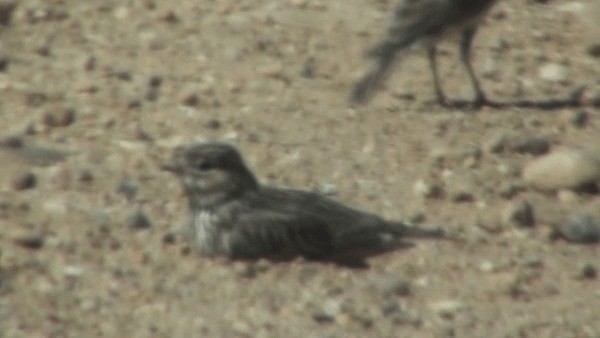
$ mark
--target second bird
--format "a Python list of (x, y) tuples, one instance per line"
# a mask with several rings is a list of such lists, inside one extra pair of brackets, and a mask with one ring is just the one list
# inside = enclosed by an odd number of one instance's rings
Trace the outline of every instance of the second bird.
[(428, 58), (434, 82), (434, 87), (438, 102), (443, 105), (448, 104), (441, 86), (436, 63), (436, 44), (442, 38), (454, 32), (461, 34), (460, 47), (460, 56), (470, 78), (475, 94), (474, 105), (480, 105), (486, 102), (486, 97), (478, 81), (471, 64), (470, 49), (478, 24), (496, 0), (403, 0), (396, 9), (392, 26), (389, 30), (386, 38), (374, 48), (367, 53), (376, 63), (374, 67), (360, 79), (353, 89), (350, 99), (352, 103), (366, 103), (372, 96), (381, 83), (389, 76), (393, 64), (400, 51), (418, 42), (422, 42), (426, 45)]
[(404, 244), (401, 239), (413, 237), (439, 238), (446, 237), (445, 232), (438, 228), (419, 228), (392, 221), (385, 220), (376, 215), (360, 211), (313, 192), (262, 186), (244, 163), (238, 151), (230, 145), (219, 143), (203, 143), (178, 148), (170, 161), (164, 165), (164, 169), (174, 172), (181, 180), (187, 196), (191, 215), (189, 225), (194, 235), (194, 242), (201, 253), (208, 256), (224, 256), (234, 259), (249, 259), (264, 258), (283, 260), (299, 256), (310, 259), (327, 260), (345, 264), (364, 264), (364, 257), (396, 249)]

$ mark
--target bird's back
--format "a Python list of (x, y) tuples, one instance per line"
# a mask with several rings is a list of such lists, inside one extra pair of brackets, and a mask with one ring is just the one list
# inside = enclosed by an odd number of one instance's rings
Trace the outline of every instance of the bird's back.
[(347, 228), (360, 227), (373, 227), (386, 222), (377, 215), (355, 209), (329, 198), (313, 192), (289, 189), (283, 189), (267, 187), (263, 187), (260, 194), (256, 194), (255, 206), (258, 208), (268, 208), (279, 212), (304, 215), (319, 219), (323, 222), (335, 227), (343, 227)]

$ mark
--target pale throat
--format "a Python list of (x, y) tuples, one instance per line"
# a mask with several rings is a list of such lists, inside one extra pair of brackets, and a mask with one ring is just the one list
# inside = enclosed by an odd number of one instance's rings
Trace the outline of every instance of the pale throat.
[(221, 248), (219, 234), (218, 223), (219, 219), (216, 213), (206, 210), (201, 210), (193, 212), (193, 218), (191, 222), (191, 225), (193, 229), (195, 240), (201, 252), (208, 255), (217, 253)]

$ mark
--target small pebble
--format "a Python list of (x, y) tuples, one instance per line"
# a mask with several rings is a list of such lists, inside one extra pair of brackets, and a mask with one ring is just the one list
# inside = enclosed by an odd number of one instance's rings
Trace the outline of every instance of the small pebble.
[(206, 127), (209, 129), (213, 130), (217, 130), (221, 128), (222, 124), (219, 119), (211, 119), (206, 123)]
[(379, 288), (382, 294), (386, 299), (395, 296), (409, 296), (412, 291), (411, 282), (408, 280), (396, 278), (389, 278), (384, 280), (379, 283)]
[(325, 300), (321, 306), (313, 312), (313, 318), (316, 322), (321, 323), (333, 322), (338, 314), (342, 312), (343, 305), (341, 300), (333, 299), (328, 299), (330, 300)]
[(148, 86), (152, 88), (157, 88), (161, 86), (163, 82), (163, 78), (159, 75), (154, 75), (150, 77), (148, 81)]
[(94, 176), (91, 170), (89, 169), (84, 169), (80, 171), (78, 179), (79, 182), (85, 184), (91, 184), (94, 180)]
[(530, 268), (542, 268), (543, 266), (543, 261), (540, 257), (534, 256), (535, 257), (530, 257), (523, 259), (522, 264), (524, 266)]
[(420, 179), (415, 182), (413, 189), (416, 195), (420, 196), (427, 199), (436, 198), (440, 197), (442, 193), (442, 189), (440, 185), (436, 183), (432, 182), (427, 182), (421, 179)]
[(450, 197), (453, 202), (457, 203), (468, 202), (472, 202), (474, 199), (473, 193), (467, 190), (458, 190), (451, 192), (451, 193)]
[(42, 116), (42, 123), (50, 127), (65, 127), (71, 125), (75, 120), (75, 111), (72, 109), (66, 108), (65, 108), (47, 112)]
[(575, 111), (565, 111), (559, 116), (563, 123), (570, 125), (576, 128), (584, 128), (588, 124), (589, 118), (589, 113), (585, 110), (577, 110)]
[(107, 210), (103, 208), (99, 208), (92, 211), (91, 210), (87, 216), (87, 219), (93, 224), (99, 226), (105, 226), (111, 223), (111, 216), (108, 210)]
[(184, 95), (181, 101), (183, 105), (190, 107), (195, 107), (199, 106), (201, 101), (197, 93), (190, 93), (185, 95)]
[(595, 42), (597, 43), (593, 43), (588, 46), (587, 51), (589, 55), (596, 58), (600, 58), (600, 42)]
[(440, 317), (446, 319), (451, 319), (455, 317), (457, 313), (466, 309), (466, 304), (460, 301), (454, 300), (446, 300), (444, 301), (439, 301), (430, 305), (430, 307), (434, 313), (435, 313)]
[(51, 198), (53, 199), (48, 199), (44, 201), (41, 205), (41, 209), (45, 212), (52, 215), (64, 215), (67, 211), (68, 209), (67, 204), (63, 198)]
[[(500, 163), (496, 166), (496, 170), (501, 174), (506, 177), (514, 178), (516, 177), (520, 177), (521, 173), (521, 167), (515, 163), (507, 162), (502, 162), (504, 163)], [(523, 185), (522, 184), (521, 182), (515, 182), (515, 184), (519, 185)]]
[(503, 151), (506, 147), (509, 140), (509, 136), (505, 133), (500, 133), (502, 134), (498, 134), (491, 138), (487, 140), (483, 146), (483, 147), (487, 152), (492, 153), (499, 153)]
[(261, 259), (255, 262), (244, 262), (239, 269), (238, 274), (239, 275), (246, 278), (254, 278), (260, 274), (268, 270), (271, 266), (270, 262), (265, 259)]
[(477, 147), (466, 147), (458, 150), (454, 155), (457, 161), (462, 162), (463, 167), (472, 168), (478, 165), (482, 155), (481, 149)]
[(561, 189), (572, 189), (576, 190), (585, 189), (595, 186), (600, 179), (600, 159), (587, 152), (573, 149), (554, 152), (542, 157), (533, 160), (524, 167), (522, 173), (523, 178), (528, 185), (544, 191), (555, 191)]
[(579, 96), (579, 103), (583, 106), (590, 106), (598, 108), (600, 108), (600, 85), (597, 85), (590, 88), (584, 88), (584, 89), (583, 93)]
[(123, 194), (127, 199), (131, 201), (136, 196), (138, 189), (137, 183), (131, 180), (124, 180), (119, 183), (119, 184), (117, 188), (117, 192)]
[(504, 151), (508, 151), (520, 153), (527, 153), (535, 155), (540, 155), (546, 153), (550, 147), (550, 143), (547, 139), (543, 137), (524, 134), (510, 133), (505, 132), (497, 135), (485, 143), (483, 147), (487, 151), (491, 153), (500, 153)]
[(267, 65), (262, 66), (257, 69), (257, 73), (264, 76), (264, 77), (280, 79), (284, 77), (283, 71), (284, 69), (283, 65), (281, 63), (273, 62), (272, 62)]
[(175, 24), (179, 22), (181, 20), (180, 19), (174, 11), (170, 10), (167, 11), (167, 12), (160, 15), (159, 18), (161, 20), (167, 23), (171, 24)]
[(595, 279), (597, 276), (597, 268), (591, 263), (585, 263), (581, 268), (580, 277), (583, 279)]
[(520, 227), (532, 227), (535, 223), (535, 219), (534, 210), (532, 206), (528, 201), (524, 200), (518, 202), (510, 204), (506, 209), (503, 214), (503, 223), (508, 224), (514, 225)]
[(304, 62), (301, 67), (300, 75), (305, 78), (314, 78), (315, 74), (315, 60), (314, 58), (310, 58)]
[(451, 177), (447, 182), (447, 192), (450, 200), (456, 203), (471, 202), (475, 199), (474, 192), (475, 188), (473, 183), (466, 177)]
[(388, 315), (392, 322), (399, 325), (411, 325), (416, 328), (421, 327), (423, 323), (423, 319), (419, 312), (415, 310), (405, 307), (399, 306), (401, 307)]
[(50, 172), (51, 181), (56, 188), (61, 190), (65, 190), (69, 189), (71, 183), (72, 175), (71, 170), (68, 165), (60, 164), (55, 166), (51, 167)]
[(352, 313), (352, 319), (359, 323), (363, 328), (368, 328), (372, 327), (374, 320), (370, 314), (369, 313), (361, 312), (354, 312), (356, 313)]
[(7, 70), (9, 63), (10, 60), (8, 55), (2, 51), (1, 46), (0, 44), (0, 72), (3, 72)]
[(427, 212), (423, 208), (419, 208), (417, 209), (413, 209), (408, 212), (407, 220), (411, 223), (414, 224), (420, 224), (424, 222), (426, 220), (427, 216)]
[(17, 136), (9, 136), (7, 137), (3, 137), (0, 141), (0, 145), (1, 147), (5, 147), (11, 149), (17, 149), (23, 147), (24, 143), (21, 137)]
[(40, 234), (25, 234), (14, 238), (14, 243), (22, 247), (29, 249), (41, 249), (44, 245), (44, 237)]
[(67, 153), (63, 151), (49, 147), (43, 147), (34, 145), (22, 144), (17, 147), (12, 147), (13, 154), (21, 160), (29, 164), (36, 166), (49, 166), (61, 161), (65, 161)]
[(578, 213), (571, 216), (566, 224), (558, 229), (559, 233), (569, 242), (590, 244), (600, 242), (600, 218), (595, 218), (589, 215), (581, 213)]
[(97, 60), (95, 56), (88, 55), (83, 57), (82, 65), (82, 69), (88, 72), (95, 70), (97, 65)]
[(26, 94), (26, 99), (25, 101), (27, 106), (32, 107), (39, 107), (48, 101), (48, 97), (45, 93), (37, 92), (30, 92)]
[(497, 213), (490, 210), (483, 209), (479, 211), (475, 221), (475, 227), (483, 230), (490, 233), (498, 233), (503, 230), (503, 226), (501, 218)]
[(129, 228), (136, 229), (145, 229), (151, 227), (151, 223), (149, 219), (145, 213), (141, 210), (138, 209), (132, 213), (127, 219), (126, 224)]
[(526, 136), (513, 139), (510, 146), (511, 150), (515, 151), (519, 153), (526, 153), (534, 155), (539, 155), (547, 153), (550, 147), (550, 142), (546, 139), (541, 137), (531, 136)]
[(11, 186), (14, 190), (18, 190), (18, 191), (30, 189), (35, 187), (37, 182), (36, 176), (31, 172), (26, 172), (20, 174), (11, 181)]
[(63, 268), (63, 274), (68, 277), (78, 277), (82, 275), (83, 273), (83, 268), (79, 266), (72, 265), (68, 265)]
[(490, 261), (484, 261), (480, 263), (479, 268), (480, 271), (488, 273), (495, 272), (497, 269), (497, 265)]
[(569, 78), (569, 69), (565, 66), (560, 64), (554, 63), (547, 63), (542, 65), (539, 70), (539, 74), (540, 78), (546, 81), (558, 83), (567, 83)]
[(319, 194), (332, 197), (337, 196), (338, 192), (336, 185), (331, 183), (324, 183), (320, 184), (316, 187), (313, 190)]
[(177, 236), (172, 232), (168, 232), (163, 235), (162, 240), (163, 244), (173, 244), (176, 242), (176, 238)]
[(384, 301), (381, 307), (381, 312), (384, 316), (388, 316), (395, 313), (399, 312), (401, 310), (400, 306), (397, 301), (392, 301), (388, 299), (389, 300), (384, 300)]
[(237, 334), (234, 336), (249, 337), (255, 332), (254, 331), (250, 325), (246, 321), (240, 320), (235, 320), (231, 325), (231, 329)]
[(2, 26), (6, 26), (10, 25), (11, 21), (12, 21), (13, 13), (17, 6), (18, 1), (9, 1), (4, 0), (0, 1), (0, 25)]
[(561, 202), (568, 203), (573, 203), (577, 202), (579, 198), (577, 194), (571, 190), (562, 189), (557, 192), (557, 197)]
[(509, 199), (513, 197), (518, 193), (523, 190), (523, 186), (521, 184), (513, 182), (506, 181), (502, 181), (499, 186), (498, 189), (498, 193), (502, 198)]

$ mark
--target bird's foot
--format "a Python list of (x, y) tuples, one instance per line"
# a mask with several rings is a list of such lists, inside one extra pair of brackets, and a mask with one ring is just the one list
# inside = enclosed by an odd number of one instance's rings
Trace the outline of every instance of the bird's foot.
[(478, 92), (475, 97), (472, 103), (472, 104), (474, 108), (479, 108), (489, 103), (489, 101), (486, 96), (482, 92)]

